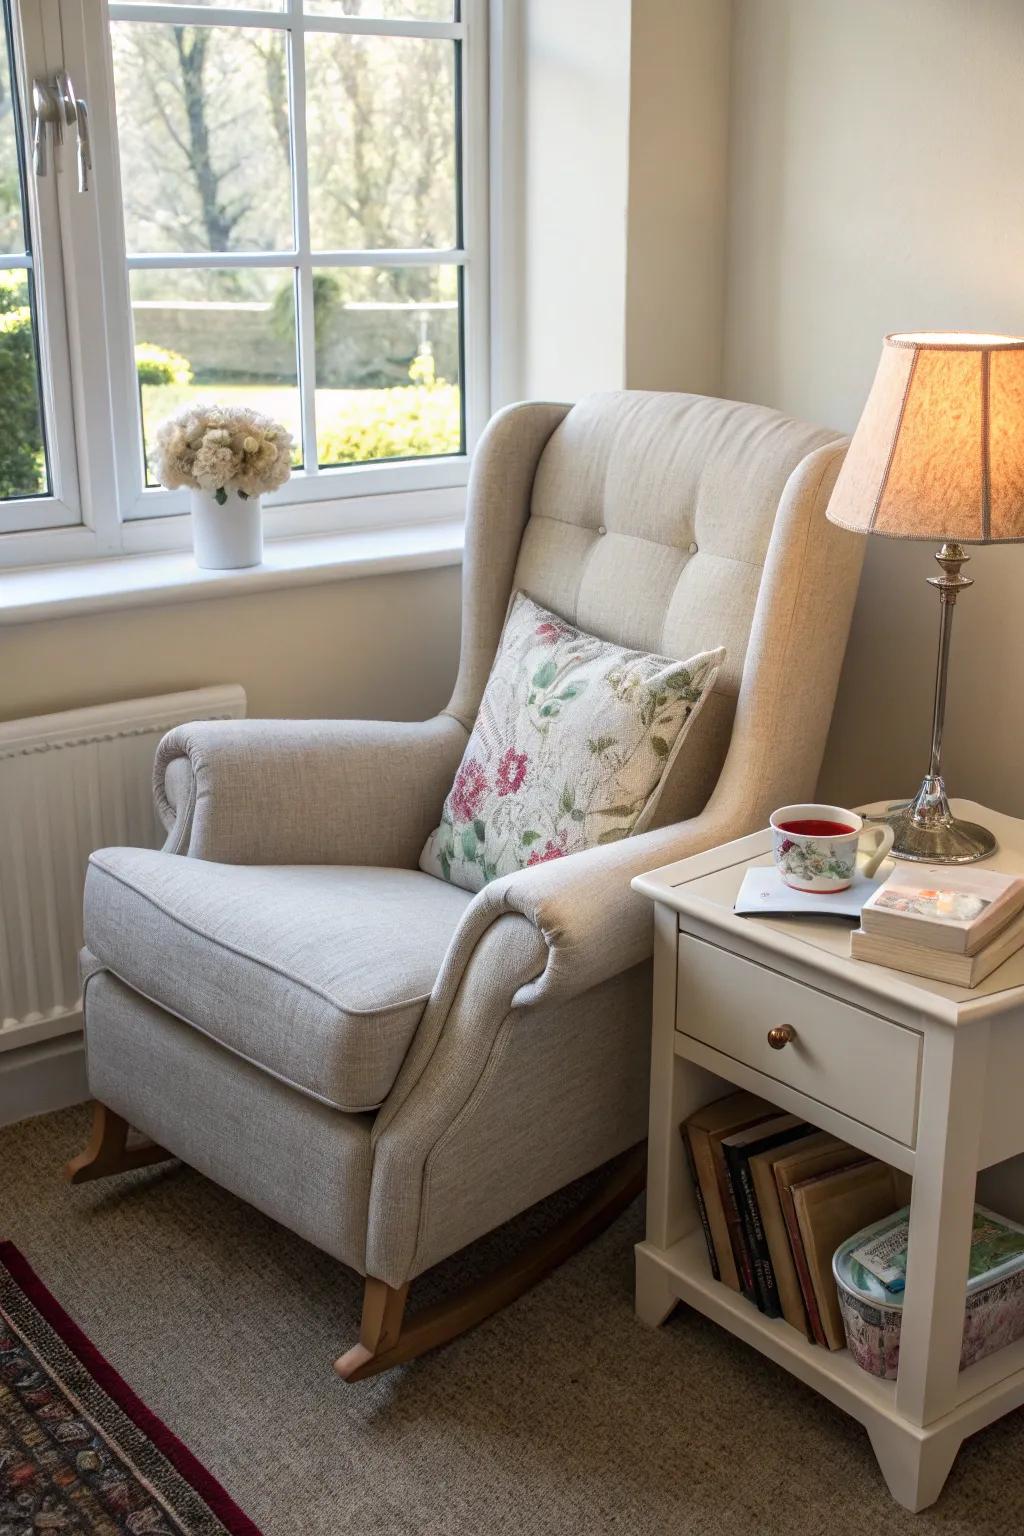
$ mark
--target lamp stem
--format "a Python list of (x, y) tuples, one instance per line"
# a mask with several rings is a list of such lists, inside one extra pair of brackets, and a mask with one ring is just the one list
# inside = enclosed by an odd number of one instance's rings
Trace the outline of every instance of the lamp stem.
[(943, 574), (928, 579), (940, 595), (940, 628), (936, 671), (929, 770), (914, 799), (875, 818), (894, 827), (893, 857), (932, 863), (969, 863), (992, 853), (996, 841), (986, 828), (953, 816), (941, 772), (941, 764), (949, 657), (954, 607), (960, 593), (974, 583), (960, 571), (969, 558), (962, 544), (947, 540), (934, 556)]
[(940, 627), (934, 699), (929, 771), (909, 809), (909, 818), (916, 829), (929, 831), (950, 827), (954, 819), (949, 806), (941, 771), (941, 755), (947, 687), (948, 665), (954, 607), (960, 592), (973, 584), (972, 579), (961, 574), (961, 568), (970, 558), (960, 543), (945, 541), (934, 557), (943, 571), (940, 576), (929, 578), (929, 583), (938, 589), (940, 601)]
[(948, 665), (955, 603), (960, 592), (973, 583), (973, 579), (960, 574), (960, 567), (970, 559), (960, 544), (947, 541), (935, 556), (942, 568), (943, 576), (929, 578), (930, 583), (938, 589), (940, 600), (940, 626), (933, 713), (929, 778), (938, 779), (941, 773), (941, 755), (947, 688)]

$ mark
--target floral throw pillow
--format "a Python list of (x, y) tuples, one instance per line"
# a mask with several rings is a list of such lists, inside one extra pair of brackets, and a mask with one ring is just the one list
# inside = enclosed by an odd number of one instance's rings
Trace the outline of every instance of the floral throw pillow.
[(725, 650), (706, 651), (685, 662), (626, 649), (582, 632), (518, 592), (510, 610), (473, 731), (437, 827), (421, 852), (420, 868), (473, 892), (499, 875), (626, 837), (643, 827), (653, 812), (660, 787), (701, 704), (711, 690)]

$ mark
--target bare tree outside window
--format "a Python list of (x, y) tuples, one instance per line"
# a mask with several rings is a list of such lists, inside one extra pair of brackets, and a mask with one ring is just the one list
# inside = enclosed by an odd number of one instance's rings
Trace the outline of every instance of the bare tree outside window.
[[(320, 466), (455, 453), (462, 449), (459, 280), (454, 265), (373, 261), (373, 252), (453, 250), (459, 243), (456, 44), (448, 38), (307, 30), (291, 42), (304, 50), (306, 164), (295, 166), (288, 37), (284, 27), (232, 26), (220, 14), (210, 26), (134, 20), (111, 23), (127, 257), (173, 255), (173, 266), (131, 270), (131, 292), (145, 440), (162, 417), (192, 398), (244, 399), (287, 422), (301, 440), (296, 251), (304, 235), (293, 227), (293, 173), (305, 179), (314, 314), (316, 446)], [(342, 16), (451, 20), (451, 6), (439, 0), (321, 0), (315, 11)], [(180, 257), (238, 253), (238, 265), (188, 266)], [(281, 253), (279, 265), (246, 266), (246, 253)], [(359, 253), (360, 265), (318, 260), (317, 254)]]

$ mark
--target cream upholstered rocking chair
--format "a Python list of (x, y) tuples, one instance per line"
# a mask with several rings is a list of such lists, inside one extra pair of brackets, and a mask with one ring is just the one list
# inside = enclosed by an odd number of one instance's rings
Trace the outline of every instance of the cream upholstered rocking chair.
[[(823, 514), (845, 447), (834, 434), (753, 406), (687, 395), (624, 392), (590, 396), (574, 406), (528, 403), (500, 412), (481, 439), (469, 483), (461, 665), (450, 706), (428, 723), (257, 721), (194, 723), (171, 731), (157, 752), (156, 799), (168, 833), (164, 851), (112, 848), (92, 855), (86, 889), (84, 974), (88, 1076), (97, 1104), (93, 1142), (68, 1168), (75, 1183), (174, 1155), (365, 1276), (361, 1339), (336, 1364), (341, 1376), (358, 1379), (444, 1342), (519, 1293), (610, 1219), (640, 1189), (647, 1118), (651, 921), (649, 904), (629, 890), (634, 874), (749, 832), (778, 804), (812, 795), (828, 726), (860, 568), (863, 542), (828, 523)], [(496, 879), (474, 896), (417, 870), (417, 861), (459, 764), (496, 649), (511, 591), (518, 589), (599, 637), (679, 658), (723, 644), (728, 656), (698, 722), (701, 770), (667, 789), (659, 829)], [(421, 1272), (560, 1187), (614, 1159), (615, 1165), (591, 1202), (513, 1264), (449, 1302), (403, 1319), (407, 1286)], [(151, 1141), (128, 1142), (129, 1125)]]

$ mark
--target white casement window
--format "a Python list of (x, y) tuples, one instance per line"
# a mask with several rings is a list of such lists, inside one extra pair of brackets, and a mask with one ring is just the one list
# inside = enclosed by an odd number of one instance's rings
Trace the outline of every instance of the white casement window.
[(449, 516), (460, 510), (468, 457), (488, 412), (486, 0), (0, 0), (4, 16), (0, 80), (0, 565), (179, 547), (187, 543), (187, 492), (166, 492), (153, 480), (151, 447), (160, 420), (189, 401), (245, 402), (286, 423), (295, 442), (293, 479), (266, 501), (268, 534), (306, 533)]

